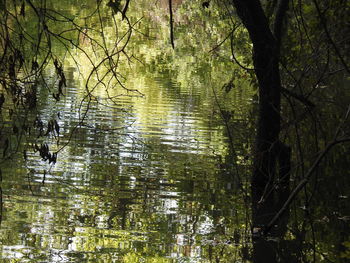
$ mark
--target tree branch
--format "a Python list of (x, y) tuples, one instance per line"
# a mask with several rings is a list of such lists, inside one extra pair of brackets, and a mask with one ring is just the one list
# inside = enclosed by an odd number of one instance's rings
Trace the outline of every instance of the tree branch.
[(316, 160), (311, 167), (305, 176), (294, 189), (282, 207), (273, 218), (266, 226), (263, 231), (263, 234), (267, 234), (276, 223), (282, 216), (285, 213), (289, 206), (299, 193), (309, 181), (313, 173), (317, 168), (322, 160), (333, 147), (338, 144), (343, 143), (350, 142), (350, 138), (346, 138), (338, 139), (337, 138), (343, 125), (349, 117), (350, 113), (350, 104), (345, 115), (344, 120), (338, 127), (335, 133), (333, 141), (327, 145), (324, 149), (318, 156)]
[(308, 99), (301, 95), (294, 93), (294, 92), (287, 89), (283, 87), (282, 86), (281, 90), (283, 94), (287, 95), (296, 99), (305, 105), (310, 107), (313, 108), (315, 107), (315, 104), (313, 103)]
[(313, 2), (316, 8), (321, 23), (323, 27), (327, 37), (330, 43), (333, 47), (336, 54), (339, 58), (345, 69), (348, 73), (350, 73), (350, 69), (345, 60), (341, 54), (337, 46), (333, 40), (330, 34), (328, 29), (326, 20), (320, 9), (320, 8), (316, 0), (313, 0)]
[(263, 231), (264, 234), (267, 234), (276, 223), (282, 216), (285, 213), (289, 206), (296, 197), (297, 195), (304, 187), (308, 182), (311, 177), (311, 176), (318, 166), (322, 160), (331, 149), (332, 148), (339, 143), (350, 142), (350, 138), (344, 138), (346, 139), (336, 140), (328, 144), (325, 149), (321, 152), (312, 166), (307, 173), (304, 179), (302, 179), (292, 192), (282, 207), (270, 222), (265, 228)]
[(173, 15), (172, 4), (172, 0), (169, 0), (169, 13), (170, 17), (169, 20), (170, 18), (169, 24), (170, 22), (170, 38), (172, 47), (174, 50), (174, 40), (173, 25)]
[(126, 12), (127, 12), (130, 0), (127, 0), (123, 10), (122, 11), (122, 20), (124, 20), (126, 16)]

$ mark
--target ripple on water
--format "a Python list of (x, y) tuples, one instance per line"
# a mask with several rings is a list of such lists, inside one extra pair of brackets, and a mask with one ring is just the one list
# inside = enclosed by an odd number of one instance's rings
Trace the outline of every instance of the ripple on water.
[[(13, 177), (4, 175), (4, 193), (9, 197), (4, 199), (4, 215), (1, 232), (3, 237), (2, 259), (19, 259), (23, 262), (86, 262), (90, 259), (120, 260), (130, 252), (157, 251), (169, 262), (177, 262), (181, 259), (189, 259), (193, 262), (201, 262), (202, 248), (200, 240), (216, 231), (213, 216), (207, 211), (213, 211), (215, 192), (218, 161), (224, 153), (225, 138), (222, 133), (223, 128), (207, 117), (212, 115), (212, 102), (201, 99), (203, 89), (193, 87), (185, 89), (174, 82), (164, 84), (164, 79), (158, 78), (154, 87), (143, 87), (146, 97), (140, 98), (120, 97), (114, 105), (107, 105), (101, 96), (89, 105), (90, 110), (83, 125), (79, 125), (87, 105), (77, 103), (82, 95), (74, 85), (68, 85), (64, 99), (42, 110), (44, 122), (59, 112), (61, 132), (60, 144), (71, 142), (58, 153), (58, 161), (53, 167), (40, 160), (37, 153), (28, 155), (28, 163), (19, 162), (22, 170), (15, 172), (9, 166), (6, 171), (17, 175)], [(49, 145), (56, 150), (56, 145)]]

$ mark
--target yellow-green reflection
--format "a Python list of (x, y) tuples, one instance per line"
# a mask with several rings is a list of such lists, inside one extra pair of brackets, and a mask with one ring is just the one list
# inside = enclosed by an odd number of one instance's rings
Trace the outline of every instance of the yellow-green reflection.
[[(176, 8), (176, 51), (168, 43), (169, 34), (166, 8), (146, 14), (140, 22), (146, 0), (130, 6), (129, 18), (134, 27), (132, 38), (124, 52), (120, 52), (125, 43), (129, 28), (119, 14), (114, 16), (105, 4), (100, 10), (104, 27), (99, 27), (99, 16), (79, 20), (78, 14), (88, 16), (96, 7), (93, 3), (82, 4), (78, 1), (66, 1), (65, 15), (76, 18), (75, 23), (83, 28), (79, 34), (68, 31), (62, 35), (76, 39), (68, 50), (57, 40), (53, 48), (65, 58), (57, 58), (65, 70), (67, 83), (60, 101), (56, 102), (43, 88), (39, 87), (41, 116), (46, 122), (59, 113), (60, 137), (58, 143), (50, 143), (51, 149), (59, 150), (57, 163), (52, 167), (40, 160), (37, 153), (28, 152), (28, 162), (23, 162), (21, 156), (4, 169), (4, 216), (1, 229), (2, 243), (2, 259), (12, 261), (57, 262), (209, 262), (219, 256), (224, 260), (240, 255), (242, 249), (249, 246), (243, 201), (234, 194), (244, 181), (233, 179), (236, 173), (229, 164), (233, 159), (227, 137), (227, 128), (223, 124), (220, 110), (232, 114), (227, 124), (248, 141), (248, 132), (244, 124), (251, 107), (251, 98), (255, 92), (245, 81), (233, 75), (234, 64), (220, 55), (227, 55), (227, 46), (223, 45), (214, 57), (209, 51), (228, 30), (223, 22), (215, 23), (209, 32), (211, 39), (204, 33), (207, 29), (205, 24), (193, 24), (189, 38), (184, 32), (182, 27), (192, 25), (187, 20), (211, 15), (196, 10), (189, 0)], [(58, 82), (55, 70), (47, 67), (47, 81), (53, 88)], [(51, 29), (61, 33), (70, 27), (58, 22), (50, 24)], [(221, 87), (234, 77), (236, 89), (227, 93)], [(233, 142), (242, 160), (246, 150), (238, 140)], [(230, 242), (233, 231), (243, 237)], [(58, 2), (48, 1), (49, 8), (57, 8)], [(246, 168), (243, 163), (238, 169), (243, 173)], [(115, 63), (114, 72), (109, 71), (111, 63)], [(181, 18), (186, 9), (192, 11)], [(105, 59), (106, 54), (111, 55), (111, 60)], [(27, 142), (36, 142), (35, 136)], [(219, 14), (213, 13), (212, 21)], [(199, 42), (198, 37), (208, 40)]]
[[(234, 66), (229, 39), (232, 29), (236, 27), (232, 43), (236, 57), (244, 66), (251, 67), (251, 46), (244, 28), (240, 27), (232, 8), (226, 1), (210, 1), (210, 8), (202, 8), (202, 0), (173, 0), (175, 50), (170, 46), (168, 0), (156, 1), (159, 5), (146, 0), (133, 0), (128, 13), (130, 24), (118, 14), (114, 14), (106, 1), (53, 1), (31, 0), (43, 14), (41, 20), (29, 6), (29, 0), (6, 1), (10, 15), (7, 19), (13, 46), (22, 50), (28, 64), (24, 66), (18, 77), (29, 75), (32, 59), (41, 62), (46, 59), (45, 78), (22, 90), (37, 88), (39, 110), (25, 114), (20, 109), (10, 116), (14, 103), (7, 100), (0, 114), (5, 125), (0, 138), (10, 137), (9, 151), (0, 150), (4, 157), (9, 157), (11, 151), (21, 154), (1, 161), (3, 200), (3, 214), (1, 230), (1, 260), (7, 262), (249, 262), (250, 248), (249, 181), (254, 114), (257, 99), (254, 80), (248, 83), (252, 76)], [(345, 238), (348, 229), (347, 202), (347, 184), (348, 150), (343, 146), (325, 161), (323, 175), (315, 179), (314, 197), (305, 196), (305, 200), (318, 201), (312, 213), (297, 201), (290, 229), (280, 246), (281, 251), (287, 248), (290, 262), (301, 258), (337, 262), (348, 259), (349, 241)], [(302, 112), (300, 130), (294, 124), (295, 118), (304, 108), (295, 105), (283, 106), (283, 137), (309, 155), (319, 151), (318, 147), (327, 141), (327, 131), (338, 125), (342, 105), (347, 105), (349, 98), (344, 79), (339, 77), (339, 70), (336, 66), (326, 82), (316, 86), (314, 73), (307, 74), (299, 85), (302, 93), (319, 94), (309, 99), (321, 98), (318, 110), (322, 117), (311, 122)], [(23, 140), (23, 146), (17, 148), (18, 134), (12, 134), (24, 120), (32, 124), (38, 115), (46, 126), (49, 121), (57, 120), (61, 133), (41, 136), (35, 131)], [(37, 153), (27, 151), (28, 161), (23, 161), (22, 150), (36, 143), (48, 143), (52, 151), (59, 151), (57, 163), (52, 167), (41, 160)], [(286, 61), (295, 55), (309, 57), (310, 47), (299, 47), (299, 37), (288, 37)], [(67, 83), (58, 102), (51, 95), (56, 94), (61, 80), (54, 63), (63, 67)], [(303, 3), (307, 24), (316, 29), (312, 4)], [(296, 76), (301, 75), (305, 60), (291, 68)], [(50, 39), (39, 35), (45, 23), (50, 31)], [(296, 160), (296, 182), (300, 179), (300, 160)], [(21, 41), (19, 24), (29, 41)], [(306, 166), (311, 165), (313, 157), (304, 160)], [(319, 34), (311, 33), (310, 40), (314, 41)], [(326, 127), (316, 137), (317, 127)], [(50, 42), (52, 54), (46, 58)], [(295, 143), (304, 132), (302, 143)], [(20, 14), (24, 2), (25, 16)], [(5, 45), (0, 45), (0, 49), (3, 53)], [(61, 15), (52, 11), (60, 9)], [(6, 92), (3, 84), (0, 91)], [(315, 123), (326, 121), (319, 126)]]

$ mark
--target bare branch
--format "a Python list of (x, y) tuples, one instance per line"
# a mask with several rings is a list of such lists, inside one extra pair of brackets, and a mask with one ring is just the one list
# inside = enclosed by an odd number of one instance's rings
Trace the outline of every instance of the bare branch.
[(350, 142), (350, 138), (342, 138), (338, 139), (339, 132), (346, 120), (348, 120), (350, 113), (350, 104), (345, 115), (344, 120), (338, 127), (336, 130), (333, 141), (331, 142), (319, 153), (317, 158), (304, 177), (294, 189), (285, 202), (282, 207), (276, 214), (273, 218), (267, 225), (263, 231), (264, 234), (267, 234), (288, 209), (290, 205), (299, 193), (309, 181), (317, 168), (323, 159), (333, 147), (341, 143), (345, 143)]
[(169, 11), (170, 19), (169, 17), (170, 33), (170, 38), (172, 47), (174, 50), (174, 40), (173, 25), (173, 15), (172, 4), (172, 0), (169, 0)]

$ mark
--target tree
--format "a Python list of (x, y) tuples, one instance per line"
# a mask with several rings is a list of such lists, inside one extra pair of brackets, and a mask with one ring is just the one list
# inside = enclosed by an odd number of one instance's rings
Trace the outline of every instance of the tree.
[[(255, 0), (231, 0), (239, 16), (247, 30), (253, 45), (253, 61), (255, 73), (259, 87), (259, 104), (257, 130), (255, 146), (255, 158), (253, 166), (252, 187), (253, 230), (254, 248), (253, 257), (255, 262), (277, 262), (275, 250), (277, 250), (274, 242), (268, 242), (264, 236), (270, 231), (272, 235), (283, 236), (286, 227), (281, 222), (282, 215), (287, 214), (289, 205), (299, 191), (303, 188), (322, 159), (335, 144), (346, 142), (349, 138), (339, 139), (336, 134), (334, 140), (329, 143), (318, 157), (303, 180), (299, 183), (290, 196), (289, 195), (290, 160), (291, 156), (290, 148), (280, 141), (281, 123), (281, 94), (286, 93), (310, 107), (314, 106), (309, 100), (302, 96), (298, 96), (282, 87), (281, 80), (280, 65), (286, 66), (282, 63), (280, 51), (283, 46), (283, 33), (286, 24), (289, 1), (285, 0), (273, 1), (263, 8), (261, 1)], [(343, 70), (349, 72), (346, 62), (329, 33), (327, 24), (318, 2), (314, 0), (315, 9), (319, 17), (319, 22), (323, 28), (327, 39), (343, 66)], [(274, 230), (277, 221), (280, 225)], [(345, 119), (349, 116), (347, 112)]]
[[(286, 233), (289, 208), (295, 200), (306, 212), (299, 217), (307, 218), (313, 193), (306, 185), (334, 146), (349, 141), (348, 123), (349, 109), (341, 106), (335, 112), (340, 116), (328, 123), (321, 118), (321, 114), (332, 115), (325, 108), (336, 104), (343, 98), (347, 106), (345, 88), (326, 89), (327, 87), (341, 85), (349, 72), (346, 40), (346, 11), (350, 8), (346, 1), (336, 0), (323, 2), (315, 0), (294, 1), (282, 0), (269, 1), (249, 0), (199, 1), (197, 6), (209, 13), (215, 4), (226, 12), (227, 4), (235, 7), (238, 17), (230, 17), (233, 22), (241, 20), (246, 30), (242, 35), (249, 38), (253, 46), (252, 65), (249, 58), (244, 61), (249, 66), (243, 68), (258, 81), (259, 102), (253, 169), (251, 183), (251, 200), (253, 219), (252, 236), (254, 241), (253, 262), (274, 262), (287, 260), (288, 256), (281, 255), (281, 246), (274, 241), (277, 236), (283, 240)], [(0, 81), (2, 88), (0, 92), (0, 108), (2, 120), (0, 140), (3, 158), (2, 162), (9, 160), (14, 153), (23, 150), (23, 157), (26, 158), (26, 148), (22, 149), (21, 142), (35, 133), (34, 140), (28, 138), (28, 145), (50, 164), (55, 163), (59, 152), (69, 143), (74, 131), (87, 119), (90, 102), (95, 99), (93, 91), (101, 85), (108, 90), (116, 86), (121, 87), (128, 94), (140, 94), (124, 85), (118, 64), (132, 62), (134, 57), (126, 51), (139, 20), (128, 17), (130, 9), (136, 1), (97, 1), (88, 3), (93, 11), (85, 13), (81, 1), (61, 1), (57, 4), (68, 3), (74, 14), (57, 11), (57, 5), (52, 1), (18, 0), (13, 1), (0, 1), (2, 20), (0, 35), (1, 45)], [(56, 115), (44, 120), (41, 116), (39, 102), (46, 98), (38, 98), (38, 89), (46, 89), (46, 96), (53, 96), (58, 102), (62, 97), (67, 82), (63, 58), (70, 56), (79, 72), (83, 70), (75, 59), (76, 50), (83, 55), (86, 62), (87, 76), (85, 80), (85, 92), (81, 99), (87, 102), (87, 109), (81, 109), (80, 122), (68, 133), (62, 135), (62, 123)], [(163, 0), (163, 4), (168, 7), (170, 20), (165, 21), (169, 26), (171, 45), (176, 48), (175, 15), (175, 4), (183, 2)], [(299, 225), (293, 226), (293, 234), (303, 242), (307, 234), (305, 219)], [(47, 83), (45, 77), (47, 65), (54, 67), (54, 84)], [(227, 40), (235, 41), (236, 26), (212, 51)], [(300, 261), (308, 252), (288, 257), (290, 261)], [(229, 92), (234, 84), (232, 80), (223, 87)], [(290, 191), (290, 176), (296, 182), (294, 189)], [(316, 262), (316, 242), (313, 240), (313, 257)], [(102, 13), (107, 13), (111, 19), (107, 21), (103, 18)], [(312, 134), (320, 128), (321, 136)], [(335, 125), (336, 130), (331, 138), (330, 134)], [(302, 189), (305, 196), (297, 198)], [(232, 60), (238, 62), (232, 50)], [(323, 98), (324, 105), (318, 102), (318, 98)], [(312, 146), (307, 145), (308, 141), (315, 142)], [(299, 164), (292, 167), (291, 160)], [(146, 3), (139, 9), (147, 9)], [(240, 43), (248, 49), (248, 43)], [(346, 243), (339, 237), (341, 245)], [(111, 44), (107, 39), (114, 39)], [(249, 67), (254, 66), (253, 72)]]
[[(265, 14), (263, 8), (258, 0), (241, 1), (237, 0), (232, 0), (238, 15), (247, 29), (251, 40), (253, 44), (253, 60), (255, 72), (259, 85), (259, 113), (256, 138), (254, 169), (252, 177), (252, 198), (253, 220), (253, 227), (257, 233), (254, 235), (259, 236), (264, 227), (268, 224), (275, 210), (275, 200), (272, 192), (276, 174), (278, 152), (289, 150), (279, 141), (280, 126), (281, 82), (279, 68), (279, 53), (282, 34), (282, 25), (288, 6), (288, 0), (281, 0), (276, 10), (273, 32), (270, 28), (268, 19)], [(270, 245), (263, 241), (256, 241), (254, 249), (254, 258), (256, 262), (275, 262), (274, 253), (270, 248)], [(282, 181), (285, 174), (285, 170), (279, 176)]]

